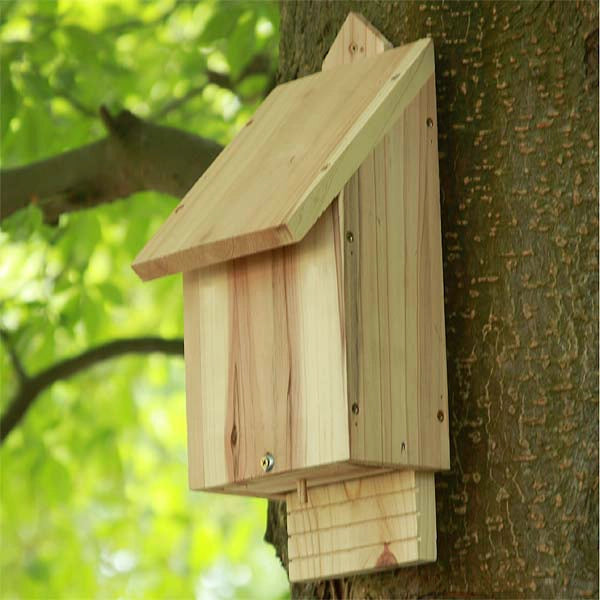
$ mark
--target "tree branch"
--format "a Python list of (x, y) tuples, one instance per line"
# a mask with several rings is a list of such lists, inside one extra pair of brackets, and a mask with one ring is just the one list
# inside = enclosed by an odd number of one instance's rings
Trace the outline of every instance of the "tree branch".
[(23, 366), (8, 333), (4, 330), (0, 330), (0, 337), (9, 355), (14, 370), (20, 383), (24, 382), (26, 380), (27, 376)]
[(2, 204), (0, 218), (5, 218), (33, 202), (39, 205), (47, 222), (56, 223), (60, 214), (109, 202), (143, 190), (154, 190), (180, 198), (185, 194), (221, 151), (222, 147), (212, 140), (191, 134), (175, 128), (161, 126), (142, 120), (127, 110), (113, 117), (105, 108), (101, 108), (101, 116), (109, 132), (108, 137), (96, 142), (29, 165), (0, 171), (0, 180)]
[[(214, 141), (171, 127), (161, 126), (139, 118), (126, 109), (114, 117), (102, 106), (100, 115), (109, 133), (107, 137), (96, 142), (31, 164), (0, 171), (0, 221), (30, 204), (39, 204), (47, 223), (56, 223), (61, 214), (110, 202), (144, 190), (153, 190), (181, 198), (191, 187), (221, 151), (223, 147)], [(232, 90), (244, 78), (254, 74), (269, 74), (271, 61), (267, 55), (257, 55), (246, 67), (238, 79), (233, 81), (226, 75), (212, 71), (206, 71), (207, 81)], [(154, 114), (152, 118), (163, 117), (203, 91), (203, 85), (189, 91), (184, 97), (167, 103)], [(60, 88), (56, 93), (69, 101), (78, 110), (87, 115), (96, 114)], [(273, 88), (276, 81), (271, 77), (267, 91)]]
[[(268, 56), (264, 55), (256, 55), (236, 80), (232, 80), (229, 75), (210, 70), (205, 71), (207, 83), (190, 89), (183, 97), (171, 100), (153, 113), (150, 118), (153, 119), (159, 119), (182, 106), (191, 99), (201, 94), (208, 84), (214, 84), (222, 88), (234, 91), (237, 85), (245, 78), (252, 75), (257, 75), (261, 74), (268, 75), (270, 68), (270, 60)], [(265, 92), (266, 95), (272, 90), (276, 83), (274, 74), (273, 73), (267, 85)]]
[(91, 108), (87, 106), (66, 90), (62, 88), (51, 88), (55, 95), (63, 99), (69, 103), (73, 108), (83, 115), (89, 117), (96, 117), (97, 113)]
[(0, 419), (0, 443), (2, 443), (24, 416), (38, 395), (45, 389), (59, 380), (67, 378), (99, 362), (126, 354), (135, 353), (149, 353), (158, 352), (170, 355), (183, 355), (183, 339), (177, 339), (169, 340), (156, 337), (141, 337), (112, 341), (95, 348), (89, 349), (78, 355), (54, 364), (36, 375), (31, 377), (25, 376), (20, 379), (19, 389)]

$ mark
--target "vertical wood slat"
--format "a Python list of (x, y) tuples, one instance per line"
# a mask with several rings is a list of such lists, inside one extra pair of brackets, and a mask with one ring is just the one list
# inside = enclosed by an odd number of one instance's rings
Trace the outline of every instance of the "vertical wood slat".
[[(441, 244), (435, 92), (435, 80), (433, 75), (407, 107), (403, 114), (361, 165), (345, 186), (338, 205), (342, 229), (352, 237), (344, 242), (344, 296), (346, 329), (348, 342), (347, 355), (348, 399), (351, 457), (358, 461), (436, 468), (449, 468), (449, 446)], [(358, 14), (350, 13), (323, 62), (323, 70), (378, 54), (390, 48), (391, 44)], [(441, 422), (436, 418), (440, 409), (446, 417)]]
[[(344, 265), (347, 332), (357, 345), (348, 352), (349, 393), (356, 391), (350, 402), (358, 406), (359, 413), (351, 418), (351, 456), (357, 460), (435, 468), (449, 468), (443, 289), (435, 111), (435, 85), (433, 76), (408, 107), (405, 113), (361, 166), (357, 174), (343, 190), (343, 212), (346, 229), (353, 232), (354, 241), (345, 245)], [(438, 411), (443, 411), (444, 420), (438, 420)]]

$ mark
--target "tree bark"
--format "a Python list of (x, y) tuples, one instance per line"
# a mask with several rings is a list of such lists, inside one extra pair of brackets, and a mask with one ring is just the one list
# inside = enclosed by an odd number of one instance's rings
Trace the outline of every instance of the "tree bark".
[[(438, 112), (452, 467), (450, 473), (436, 475), (438, 559), (434, 564), (329, 582), (324, 581), (293, 586), (294, 598), (515, 597), (598, 597), (598, 224), (597, 211), (598, 177), (598, 8), (595, 2), (344, 2), (304, 1), (281, 2), (280, 81), (290, 80), (320, 70), (320, 64), (349, 10), (360, 12), (397, 46), (430, 35), (435, 41)], [(281, 504), (270, 504), (267, 535), (286, 562), (285, 510)]]

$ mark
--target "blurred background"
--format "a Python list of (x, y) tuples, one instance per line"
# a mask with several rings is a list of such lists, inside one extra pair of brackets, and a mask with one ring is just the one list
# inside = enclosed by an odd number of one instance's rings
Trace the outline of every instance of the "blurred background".
[[(91, 363), (71, 377), (59, 377), (36, 395), (29, 410), (6, 436), (1, 447), (1, 557), (0, 594), (2, 598), (288, 598), (287, 577), (272, 548), (264, 542), (266, 501), (188, 492), (187, 475), (184, 373), (183, 358), (146, 351)], [(1, 168), (24, 165), (91, 142), (107, 135), (98, 113), (101, 104), (114, 114), (124, 108), (151, 122), (180, 128), (225, 144), (235, 135), (274, 84), (279, 36), (277, 5), (266, 2), (191, 2), (123, 0), (1, 0), (0, 5), (1, 73)], [(1, 411), (3, 415), (22, 391), (21, 369), (30, 377), (112, 340), (152, 335), (175, 340), (184, 334), (180, 275), (142, 284), (129, 267), (134, 257), (174, 207), (175, 198), (146, 192), (87, 210), (61, 215), (57, 223), (46, 224), (34, 197), (28, 207), (3, 220), (0, 241)]]

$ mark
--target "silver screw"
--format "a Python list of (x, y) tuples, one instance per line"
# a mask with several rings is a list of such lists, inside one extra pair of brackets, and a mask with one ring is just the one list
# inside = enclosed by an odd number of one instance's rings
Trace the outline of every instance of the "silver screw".
[(271, 453), (266, 453), (261, 459), (260, 463), (263, 470), (263, 471), (268, 472), (272, 470), (275, 462), (274, 457)]

